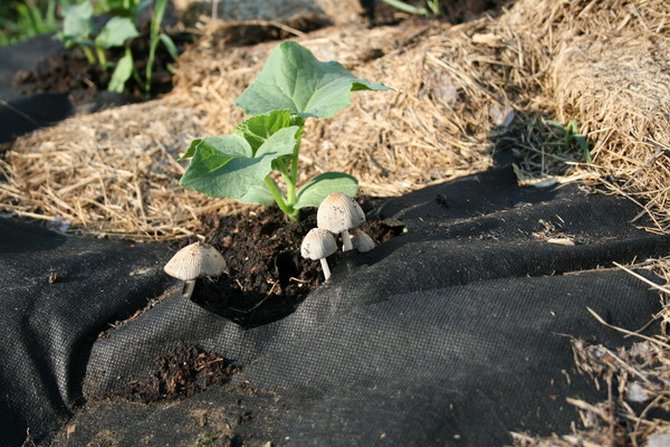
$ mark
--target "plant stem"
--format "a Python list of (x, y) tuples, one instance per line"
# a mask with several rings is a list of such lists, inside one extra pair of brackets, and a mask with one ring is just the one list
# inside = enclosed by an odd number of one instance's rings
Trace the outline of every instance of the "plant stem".
[(399, 0), (383, 0), (384, 2), (397, 9), (404, 12), (417, 15), (421, 15), (425, 16), (428, 15), (428, 11), (424, 8), (418, 8)]
[(82, 49), (89, 63), (89, 64), (94, 65), (96, 61), (91, 49), (84, 45), (81, 45)]
[(442, 16), (442, 13), (439, 0), (428, 0), (428, 6), (434, 16)]
[[(288, 182), (287, 191), (289, 203), (295, 204), (297, 200), (296, 193), (297, 193), (296, 188), (298, 180), (298, 169), (299, 157), (301, 141), (301, 135), (297, 141), (294, 148), (291, 160), (290, 181)], [(298, 124), (302, 127), (304, 125), (304, 120)]]
[(269, 174), (265, 177), (264, 181), (278, 206), (282, 212), (288, 216), (292, 221), (297, 221), (299, 216), (299, 210), (295, 210), (292, 206), (288, 205), (287, 204), (281, 191), (276, 183)]
[(166, 6), (167, 0), (156, 0), (156, 1), (152, 15), (150, 27), (150, 45), (146, 68), (145, 71), (145, 94), (148, 95), (150, 94), (153, 69), (157, 47), (160, 40), (160, 29)]
[(97, 47), (96, 48), (96, 52), (98, 59), (99, 65), (104, 68), (106, 67), (107, 61), (105, 53), (103, 48)]
[(291, 206), (295, 205), (296, 201), (296, 185), (295, 180), (294, 180), (292, 175), (289, 175), (287, 179), (287, 203)]

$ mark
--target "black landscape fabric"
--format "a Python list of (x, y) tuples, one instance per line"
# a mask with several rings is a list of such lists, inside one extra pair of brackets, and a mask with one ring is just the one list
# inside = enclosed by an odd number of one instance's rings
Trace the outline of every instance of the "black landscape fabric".
[[(624, 263), (669, 253), (670, 237), (647, 234), (628, 222), (639, 211), (626, 200), (600, 195), (588, 195), (575, 186), (554, 189), (518, 188), (511, 168), (500, 168), (389, 200), (375, 212), (381, 217), (401, 220), (409, 231), (366, 254), (348, 254), (333, 270), (333, 279), (309, 296), (292, 315), (273, 323), (246, 330), (180, 297), (179, 285), (167, 279), (160, 270), (171, 255), (166, 247), (64, 236), (13, 220), (0, 220), (0, 263), (4, 305), (0, 320), (0, 408), (2, 412), (0, 445), (20, 445), (28, 432), (38, 445), (192, 446), (197, 445), (345, 445), (502, 445), (511, 442), (509, 431), (567, 432), (578, 415), (565, 398), (577, 396), (593, 402), (606, 397), (575, 369), (567, 335), (612, 346), (631, 343), (597, 322), (585, 309), (590, 307), (610, 323), (636, 331), (659, 309), (658, 295), (627, 273), (610, 269), (614, 260)], [(193, 361), (193, 384), (176, 399), (161, 399), (136, 392), (145, 383), (160, 383), (168, 391), (186, 380), (163, 381), (157, 368), (175, 368)], [(132, 318), (128, 317), (162, 294), (161, 300)], [(549, 243), (549, 238), (574, 241), (574, 247)], [(172, 363), (158, 359), (170, 355), (179, 360)]]
[(19, 73), (34, 70), (40, 63), (44, 63), (51, 57), (62, 51), (63, 45), (50, 35), (35, 37), (27, 41), (4, 47), (0, 47), (0, 144), (10, 143), (17, 137), (38, 128), (51, 124), (69, 117), (73, 112), (73, 107), (66, 93), (53, 92), (34, 95), (23, 96), (15, 84), (15, 76)]

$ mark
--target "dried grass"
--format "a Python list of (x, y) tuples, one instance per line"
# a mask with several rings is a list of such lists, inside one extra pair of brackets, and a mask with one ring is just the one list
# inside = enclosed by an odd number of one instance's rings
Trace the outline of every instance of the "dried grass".
[[(79, 232), (101, 236), (121, 236), (139, 239), (155, 239), (193, 235), (182, 222), (195, 219), (204, 212), (231, 212), (230, 202), (222, 200), (204, 201), (195, 193), (181, 190), (176, 194), (173, 184), (183, 172), (183, 168), (176, 160), (187, 140), (203, 133), (197, 114), (166, 101), (154, 101), (139, 105), (127, 106), (69, 120), (55, 128), (41, 130), (21, 139), (20, 144), (33, 150), (12, 150), (5, 161), (0, 161), (0, 172), (8, 181), (0, 185), (2, 208), (21, 216), (75, 224)], [(169, 130), (172, 122), (179, 122), (181, 132), (174, 136)]]
[(625, 195), (640, 204), (653, 223), (650, 229), (657, 232), (667, 232), (670, 228), (670, 72), (670, 8), (665, 0), (628, 1), (624, 0), (574, 1), (533, 0), (519, 2), (507, 18), (520, 26), (519, 31), (523, 39), (536, 38), (538, 42), (527, 52), (542, 64), (538, 72), (543, 74), (556, 117), (563, 123), (575, 118), (589, 137), (594, 157), (593, 166), (579, 165), (577, 172), (606, 187), (615, 194)]

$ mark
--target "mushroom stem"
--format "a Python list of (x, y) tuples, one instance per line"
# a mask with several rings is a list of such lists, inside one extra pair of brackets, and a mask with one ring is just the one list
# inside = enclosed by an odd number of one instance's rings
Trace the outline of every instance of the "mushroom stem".
[(324, 275), (325, 281), (326, 281), (330, 278), (331, 274), (331, 272), (326, 258), (325, 257), (320, 259), (320, 261)]
[(193, 292), (195, 284), (195, 280), (189, 280), (184, 283), (182, 294), (182, 298), (183, 297), (187, 299), (191, 299), (190, 298)]
[(343, 245), (342, 251), (344, 252), (352, 250), (353, 248), (350, 235), (348, 230), (345, 230), (341, 232), (341, 234)]

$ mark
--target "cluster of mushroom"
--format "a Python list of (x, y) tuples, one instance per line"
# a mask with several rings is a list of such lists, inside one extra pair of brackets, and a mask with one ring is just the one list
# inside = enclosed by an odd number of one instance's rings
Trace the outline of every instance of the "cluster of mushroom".
[(337, 245), (335, 235), (340, 234), (342, 239), (343, 252), (355, 249), (360, 252), (366, 252), (372, 250), (375, 246), (374, 242), (368, 234), (356, 228), (365, 222), (365, 215), (356, 201), (352, 198), (342, 193), (332, 193), (324, 199), (317, 210), (317, 227), (308, 232), (301, 245), (301, 255), (305, 258), (320, 261), (326, 281), (331, 274), (326, 258), (337, 251)]

